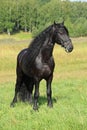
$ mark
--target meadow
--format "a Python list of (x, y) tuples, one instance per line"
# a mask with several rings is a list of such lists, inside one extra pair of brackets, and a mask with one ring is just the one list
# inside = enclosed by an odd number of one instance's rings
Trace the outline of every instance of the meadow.
[(16, 63), (16, 59), (17, 55), (21, 49), (27, 47), (31, 40), (29, 34), (18, 34), (18, 35), (7, 37), (9, 36), (4, 35), (4, 36), (0, 35), (0, 130), (87, 130), (87, 38), (73, 38), (72, 41), (74, 46), (74, 50), (71, 54), (66, 53), (64, 49), (57, 45), (55, 46), (54, 51), (54, 57), (56, 65), (55, 67), (53, 83), (52, 82), (53, 98), (53, 102), (54, 106), (51, 109), (47, 107), (46, 91), (45, 82), (43, 81), (41, 82), (40, 87), (39, 108), (40, 109), (36, 112), (31, 108), (33, 107), (29, 105), (28, 102), (24, 103), (22, 102), (18, 102), (14, 108), (10, 108), (10, 103), (12, 100), (14, 93), (14, 89), (16, 77), (16, 71), (15, 73)]

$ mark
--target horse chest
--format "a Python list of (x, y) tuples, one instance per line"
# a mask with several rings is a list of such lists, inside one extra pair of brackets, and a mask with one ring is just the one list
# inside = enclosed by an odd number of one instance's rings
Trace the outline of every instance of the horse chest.
[(52, 71), (49, 65), (47, 64), (43, 64), (42, 66), (38, 66), (36, 69), (37, 71), (36, 75), (39, 77), (43, 78), (47, 78), (52, 72)]
[[(36, 75), (37, 76), (42, 78), (46, 78), (50, 76), (48, 75), (51, 75), (53, 72), (53, 66), (50, 66), (53, 64), (50, 64), (50, 58), (47, 63), (45, 61), (43, 64), (41, 57), (37, 57), (35, 63), (35, 65), (33, 71), (37, 73), (35, 73)], [(37, 71), (34, 71), (35, 70)]]

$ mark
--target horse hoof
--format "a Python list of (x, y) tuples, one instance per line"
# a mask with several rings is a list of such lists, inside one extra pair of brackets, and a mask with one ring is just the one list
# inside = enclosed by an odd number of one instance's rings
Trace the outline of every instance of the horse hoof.
[(51, 103), (50, 103), (46, 105), (50, 108), (53, 108), (53, 104)]
[(32, 107), (33, 104), (33, 101), (31, 100), (30, 99), (29, 103)]
[(29, 105), (32, 106), (34, 104), (31, 102), (29, 102)]
[(15, 106), (13, 102), (10, 104), (10, 107), (14, 107)]
[(38, 107), (37, 106), (33, 106), (33, 110), (36, 111), (38, 110)]

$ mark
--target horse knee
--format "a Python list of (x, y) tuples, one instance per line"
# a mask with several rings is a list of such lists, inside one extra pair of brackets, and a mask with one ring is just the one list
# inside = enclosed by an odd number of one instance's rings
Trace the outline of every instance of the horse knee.
[(51, 90), (47, 90), (47, 96), (51, 96), (52, 92)]
[(39, 97), (39, 93), (35, 93), (34, 96), (35, 100), (36, 99)]

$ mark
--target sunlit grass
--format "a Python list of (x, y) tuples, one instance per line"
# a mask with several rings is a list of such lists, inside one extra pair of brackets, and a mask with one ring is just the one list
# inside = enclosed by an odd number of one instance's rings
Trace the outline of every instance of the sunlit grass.
[[(55, 46), (54, 51), (54, 57), (56, 65), (54, 74), (55, 79), (62, 76), (67, 78), (66, 76), (81, 78), (81, 76), (85, 78), (87, 74), (87, 47), (86, 42), (78, 43), (78, 41), (73, 40), (74, 48), (73, 52), (68, 54), (69, 53), (66, 53), (64, 49), (57, 45)], [(16, 59), (18, 54), (22, 49), (27, 47), (29, 43), (30, 42), (28, 42), (19, 44), (18, 43), (12, 44), (11, 43), (9, 44), (0, 44), (0, 72), (4, 74), (4, 73), (8, 73), (11, 70), (13, 72), (15, 71), (16, 63)]]
[[(84, 40), (85, 39), (84, 37), (82, 43), (81, 40), (79, 43), (78, 40), (76, 42), (73, 38), (72, 41), (74, 45), (74, 49), (73, 52), (68, 54), (69, 53), (67, 53), (63, 51), (65, 50), (60, 47), (56, 45), (54, 52), (55, 61), (56, 63), (55, 71), (54, 75), (64, 78), (69, 78), (67, 77), (74, 78), (84, 78), (82, 77), (86, 78), (87, 73), (86, 69), (87, 70), (87, 47), (86, 40)], [(83, 42), (84, 41), (86, 42)]]
[(0, 98), (0, 130), (87, 130), (87, 38), (80, 38), (76, 39), (72, 39), (74, 45), (74, 49), (72, 53), (68, 54), (69, 53), (66, 53), (64, 49), (57, 45), (55, 46), (54, 51), (54, 55), (56, 66), (55, 65), (54, 77), (52, 85), (53, 95), (53, 101), (54, 105), (53, 109), (49, 109), (47, 106), (46, 91), (46, 86), (44, 81), (41, 82), (40, 87), (39, 109), (39, 111), (35, 113), (32, 109), (32, 106), (31, 106), (27, 103), (18, 102), (15, 107), (16, 108), (10, 108), (10, 103), (12, 99), (14, 94), (14, 90), (16, 74), (15, 72), (16, 68), (16, 57), (20, 50), (28, 46), (29, 42), (25, 41), (25, 43), (19, 43), (21, 44), (15, 43), (6, 44), (1, 43), (0, 46), (0, 93), (1, 91)]

